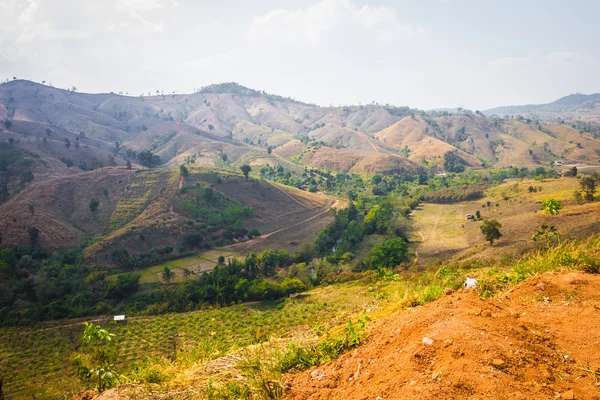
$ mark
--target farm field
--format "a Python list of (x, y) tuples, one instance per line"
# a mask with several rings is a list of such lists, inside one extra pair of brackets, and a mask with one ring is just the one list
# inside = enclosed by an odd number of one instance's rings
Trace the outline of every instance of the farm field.
[[(469, 260), (475, 257), (481, 258), (514, 257), (539, 246), (530, 238), (542, 224), (555, 226), (564, 239), (582, 239), (600, 230), (600, 205), (596, 203), (578, 204), (573, 198), (573, 193), (580, 187), (576, 178), (562, 178), (560, 179), (511, 181), (488, 190), (485, 198), (475, 201), (450, 204), (436, 204), (424, 203), (413, 214), (414, 227), (413, 238), (421, 232), (423, 236), (417, 249), (420, 264), (426, 264), (433, 261), (451, 259), (456, 261)], [(503, 237), (492, 246), (485, 242), (479, 227), (483, 222), (467, 220), (465, 216), (468, 213), (475, 215), (478, 210), (483, 218), (496, 219), (502, 224), (501, 230)], [(564, 208), (558, 216), (547, 215), (541, 211), (541, 202), (547, 199), (554, 199), (560, 202)], [(529, 192), (529, 186), (536, 188), (536, 192)]]
[[(310, 336), (344, 323), (355, 314), (368, 308), (372, 310), (379, 304), (383, 293), (393, 293), (400, 283), (390, 282), (377, 284), (377, 290), (359, 283), (330, 286), (312, 290), (297, 299), (236, 305), (231, 307), (206, 309), (186, 313), (133, 317), (124, 325), (114, 325), (108, 317), (97, 317), (89, 319), (109, 327), (116, 336), (111, 348), (117, 358), (116, 369), (121, 373), (132, 371), (137, 363), (163, 359), (168, 363), (187, 359), (202, 350), (203, 346), (215, 346), (226, 350), (245, 346), (272, 338), (287, 338), (305, 335)], [(9, 399), (29, 399), (34, 398), (53, 399), (63, 398), (66, 392), (74, 393), (80, 386), (69, 359), (79, 346), (84, 326), (80, 320), (76, 322), (64, 321), (62, 325), (54, 325), (50, 327), (24, 327), (0, 329), (0, 376), (4, 376), (4, 392)]]
[[(211, 271), (217, 264), (217, 259), (221, 256), (226, 258), (240, 256), (236, 253), (225, 249), (221, 250), (213, 250), (200, 253), (196, 255), (179, 259), (168, 261), (157, 265), (135, 271), (141, 275), (141, 283), (157, 283), (162, 282), (162, 273), (166, 265), (175, 275), (171, 282), (181, 282), (185, 280), (183, 273), (184, 267), (192, 272), (192, 275), (199, 274), (206, 271)], [(117, 276), (120, 274), (116, 274), (112, 276)]]

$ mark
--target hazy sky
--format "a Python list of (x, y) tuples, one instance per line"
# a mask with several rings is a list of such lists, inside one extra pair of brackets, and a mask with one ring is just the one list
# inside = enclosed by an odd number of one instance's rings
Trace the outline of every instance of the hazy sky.
[(424, 108), (464, 106), (475, 110), (504, 105), (548, 102), (567, 94), (600, 92), (600, 1), (458, 0), (251, 0), (0, 0), (0, 79), (16, 77), (51, 82), (58, 87), (76, 86), (81, 91), (95, 92), (122, 91), (137, 95), (157, 90), (185, 92), (213, 83), (234, 81), (246, 86), (322, 105), (354, 104), (375, 102)]

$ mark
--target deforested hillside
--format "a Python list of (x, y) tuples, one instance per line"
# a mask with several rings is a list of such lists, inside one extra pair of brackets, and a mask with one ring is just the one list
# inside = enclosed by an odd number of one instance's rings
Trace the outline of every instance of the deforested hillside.
[[(212, 85), (191, 94), (165, 94), (158, 92), (135, 97), (112, 93), (88, 94), (54, 88), (27, 81), (16, 80), (0, 85), (0, 114), (5, 130), (41, 142), (47, 129), (53, 133), (46, 140), (68, 141), (94, 151), (82, 168), (93, 169), (105, 164), (110, 151), (116, 159), (125, 159), (148, 166), (178, 167), (188, 156), (197, 155), (200, 165), (219, 167), (220, 159), (227, 157), (233, 165), (297, 164), (340, 172), (363, 172), (373, 171), (388, 174), (398, 171), (394, 156), (407, 159), (436, 170), (444, 170), (444, 154), (454, 152), (471, 167), (478, 168), (483, 165), (522, 166), (546, 165), (556, 159), (575, 162), (598, 163), (597, 142), (600, 129), (592, 120), (573, 121), (571, 115), (553, 123), (587, 134), (588, 140), (565, 139), (542, 130), (545, 117), (530, 116), (516, 121), (500, 119), (466, 111), (455, 114), (444, 112), (425, 112), (408, 108), (374, 104), (358, 106), (322, 107), (247, 88), (233, 83)], [(561, 104), (555, 107), (582, 107), (591, 112), (595, 97), (581, 104)], [(331, 148), (326, 160), (318, 154), (320, 148)], [(148, 154), (144, 151), (150, 151), (155, 160), (144, 159)], [(507, 139), (501, 135), (508, 135), (518, 140)], [(79, 169), (80, 159), (73, 166)], [(355, 166), (364, 163), (370, 167)]]

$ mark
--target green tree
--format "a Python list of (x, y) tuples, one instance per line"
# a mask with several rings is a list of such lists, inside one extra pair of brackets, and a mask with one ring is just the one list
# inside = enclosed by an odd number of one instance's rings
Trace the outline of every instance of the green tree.
[(91, 212), (95, 212), (97, 209), (99, 205), (99, 203), (98, 199), (94, 198), (92, 198), (89, 203), (89, 208)]
[(501, 233), (499, 228), (503, 227), (498, 220), (492, 219), (494, 220), (485, 219), (482, 225), (480, 228), (486, 240), (490, 242), (492, 246), (494, 241), (502, 237), (502, 233)]
[(384, 267), (385, 268), (393, 268), (400, 264), (400, 263), (408, 261), (408, 248), (406, 242), (401, 238), (395, 238), (393, 239), (388, 239), (373, 248), (370, 253), (369, 263), (372, 268)]
[(192, 273), (189, 269), (185, 268), (183, 270), (183, 276), (185, 280), (186, 278), (186, 280), (190, 278), (192, 274)]
[(248, 180), (248, 176), (249, 172), (253, 169), (247, 164), (245, 164), (240, 167), (240, 168), (242, 172), (245, 177), (246, 180)]
[(181, 165), (180, 168), (180, 175), (184, 177), (187, 177), (189, 174), (189, 172), (185, 165)]
[(595, 178), (590, 176), (586, 176), (580, 179), (580, 185), (583, 192), (584, 198), (588, 201), (594, 201), (595, 197), (595, 193), (597, 188), (597, 182)]
[(127, 159), (126, 167), (129, 171), (130, 170), (132, 169), (132, 165), (130, 161), (128, 160)]
[(34, 247), (38, 244), (39, 234), (39, 229), (35, 227), (32, 227), (28, 228), (28, 233), (29, 241), (30, 245)]
[(65, 146), (67, 149), (68, 150), (70, 148), (71, 144), (70, 140), (67, 138), (64, 139)]
[(165, 282), (169, 282), (174, 278), (176, 274), (167, 266), (165, 266), (162, 272), (162, 278)]
[(550, 199), (542, 201), (542, 207), (541, 209), (546, 213), (552, 215), (558, 215), (560, 210), (563, 209), (562, 205), (557, 201), (553, 199)]
[(558, 231), (554, 226), (549, 226), (543, 223), (538, 231), (532, 236), (532, 240), (536, 242), (542, 242), (542, 248), (547, 249), (554, 243), (558, 244), (560, 242), (561, 236)]
[(94, 386), (100, 392), (116, 385), (118, 381), (118, 375), (114, 369), (108, 350), (108, 344), (116, 336), (99, 325), (91, 323), (85, 323), (85, 328), (82, 339), (84, 347), (87, 351), (76, 355), (72, 360), (72, 364), (76, 369), (78, 377), (86, 383)]

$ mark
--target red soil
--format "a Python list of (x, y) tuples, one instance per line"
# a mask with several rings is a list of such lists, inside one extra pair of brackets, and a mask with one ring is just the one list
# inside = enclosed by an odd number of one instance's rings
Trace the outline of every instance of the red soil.
[[(455, 293), (422, 307), (399, 312), (373, 325), (374, 332), (362, 346), (330, 363), (298, 374), (285, 375), (284, 382), (288, 387), (287, 400), (324, 399), (544, 399), (600, 399), (600, 276), (574, 272), (547, 274), (527, 280), (514, 289), (494, 299), (483, 299), (471, 292)], [(430, 345), (424, 343), (424, 337), (434, 340)]]

